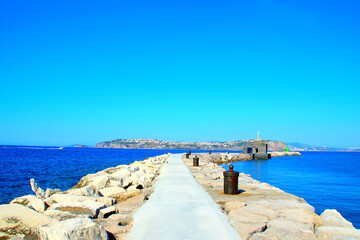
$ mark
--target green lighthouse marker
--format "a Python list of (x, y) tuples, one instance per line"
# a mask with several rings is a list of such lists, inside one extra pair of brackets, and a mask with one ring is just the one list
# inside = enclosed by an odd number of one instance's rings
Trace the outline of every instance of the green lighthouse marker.
[(289, 149), (286, 143), (286, 146), (284, 150), (284, 152), (289, 152)]

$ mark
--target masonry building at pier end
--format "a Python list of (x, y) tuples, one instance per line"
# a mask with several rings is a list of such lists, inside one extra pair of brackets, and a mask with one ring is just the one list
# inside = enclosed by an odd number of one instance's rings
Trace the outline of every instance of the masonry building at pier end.
[(266, 144), (262, 139), (261, 141), (260, 137), (258, 133), (258, 139), (255, 140), (243, 146), (243, 153), (251, 155), (252, 159), (269, 159), (271, 158), (271, 154), (268, 153), (268, 144)]

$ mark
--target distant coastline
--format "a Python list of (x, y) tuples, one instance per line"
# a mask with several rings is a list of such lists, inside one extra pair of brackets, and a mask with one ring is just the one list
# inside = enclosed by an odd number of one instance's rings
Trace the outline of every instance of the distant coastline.
[[(237, 140), (224, 142), (216, 141), (192, 142), (183, 142), (169, 141), (153, 139), (116, 139), (114, 140), (101, 142), (96, 144), (94, 147), (97, 148), (109, 148), (132, 149), (150, 149), (173, 150), (198, 150), (221, 151), (242, 151), (244, 145), (254, 140), (251, 139), (247, 140)], [(268, 144), (268, 151), (283, 151), (288, 144), (290, 151), (295, 151), (299, 152), (304, 151), (327, 151), (334, 152), (332, 151), (349, 152), (359, 152), (360, 148), (344, 148), (322, 147), (314, 146), (305, 144), (295, 143), (286, 143), (281, 141), (271, 140), (264, 140), (264, 142)], [(82, 147), (82, 145), (77, 145), (78, 147)]]

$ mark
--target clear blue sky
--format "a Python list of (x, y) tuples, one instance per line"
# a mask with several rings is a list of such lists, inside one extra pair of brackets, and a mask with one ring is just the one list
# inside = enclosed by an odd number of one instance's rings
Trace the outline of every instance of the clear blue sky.
[(161, 1), (138, 0), (130, 1), (19, 1), (0, 1), (0, 144), (50, 145), (91, 144), (117, 138), (153, 138), (179, 141), (230, 140), (256, 138), (259, 130), (263, 138), (325, 146), (350, 147), (360, 147), (360, 2), (356, 0), (322, 0), (318, 1), (302, 0), (287, 0)]

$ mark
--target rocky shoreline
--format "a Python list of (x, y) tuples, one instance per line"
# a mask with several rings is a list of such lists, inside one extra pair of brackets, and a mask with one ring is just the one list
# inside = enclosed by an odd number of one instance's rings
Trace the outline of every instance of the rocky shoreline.
[(199, 158), (199, 167), (193, 167), (192, 157), (188, 160), (184, 155), (183, 159), (198, 181), (230, 219), (230, 221), (233, 227), (243, 239), (259, 240), (262, 239), (347, 239), (360, 239), (360, 230), (355, 229), (352, 223), (343, 218), (340, 213), (335, 210), (325, 210), (320, 216), (315, 213), (315, 209), (303, 199), (285, 192), (280, 189), (265, 183), (252, 179), (250, 175), (244, 173), (240, 173), (239, 180), (239, 194), (235, 195), (227, 195), (223, 194), (223, 186), (224, 182), (223, 173), (225, 169), (213, 163), (211, 155), (207, 154), (196, 154)]
[[(103, 170), (83, 177), (76, 186), (66, 191), (48, 189), (44, 191), (32, 180), (30, 185), (36, 195), (29, 195), (16, 198), (9, 204), (0, 205), (0, 239), (114, 239), (125, 239), (132, 227), (132, 216), (151, 196), (154, 184), (162, 166), (167, 163), (167, 159), (171, 154), (164, 155), (148, 158), (143, 161), (136, 161), (128, 165), (121, 165)], [(238, 161), (241, 155), (217, 153), (209, 154), (197, 154), (200, 160), (200, 167), (192, 167), (193, 153), (188, 160), (183, 154), (183, 159), (197, 181), (214, 200), (218, 206), (229, 219), (232, 226), (243, 239), (360, 239), (360, 231), (355, 228), (335, 210), (325, 210), (320, 216), (315, 213), (314, 208), (303, 199), (285, 192), (271, 185), (252, 179), (250, 175), (240, 172), (239, 183), (239, 195), (223, 195), (223, 168), (216, 163), (227, 161)], [(294, 153), (284, 153), (289, 155)]]
[[(238, 153), (231, 153), (227, 152), (229, 153), (220, 153), (206, 154), (202, 154), (202, 158), (206, 159), (207, 162), (209, 162), (217, 164), (229, 163), (238, 161), (242, 161), (253, 160), (252, 156), (250, 154)], [(303, 155), (299, 152), (287, 152), (281, 151), (283, 152), (269, 152), (267, 153), (271, 155), (271, 157), (290, 156), (299, 155)]]
[(44, 191), (31, 179), (31, 187), (36, 195), (28, 195), (16, 198), (8, 204), (0, 205), (0, 239), (68, 239), (124, 239), (130, 230), (132, 223), (132, 214), (147, 201), (152, 191), (152, 185), (159, 173), (160, 168), (165, 164), (170, 154), (147, 158), (143, 161), (136, 161), (128, 165), (121, 165), (103, 170), (93, 174), (89, 174), (83, 177), (76, 186), (66, 191), (48, 189)]

